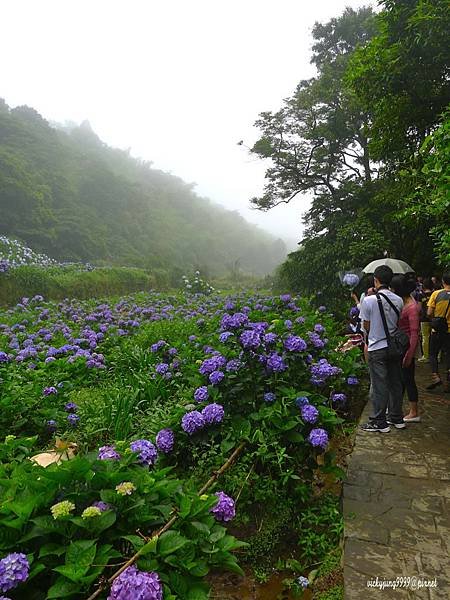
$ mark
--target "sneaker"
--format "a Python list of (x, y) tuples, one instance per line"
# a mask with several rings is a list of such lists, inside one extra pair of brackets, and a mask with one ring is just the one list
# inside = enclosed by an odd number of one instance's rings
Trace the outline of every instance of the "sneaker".
[(432, 390), (439, 386), (443, 383), (441, 379), (434, 381), (430, 384), (426, 386), (426, 390)]
[(418, 359), (417, 362), (423, 363), (427, 363), (429, 362), (429, 358), (422, 357)]
[(398, 429), (402, 429), (406, 427), (406, 424), (402, 418), (402, 421), (397, 421), (387, 420), (387, 422), (389, 425), (393, 425), (394, 427)]
[(375, 432), (386, 433), (390, 432), (390, 428), (389, 425), (384, 426), (374, 423), (369, 422), (361, 426), (361, 430), (368, 432)]
[(404, 416), (403, 420), (407, 423), (420, 423), (421, 421), (421, 416), (417, 416), (413, 417)]

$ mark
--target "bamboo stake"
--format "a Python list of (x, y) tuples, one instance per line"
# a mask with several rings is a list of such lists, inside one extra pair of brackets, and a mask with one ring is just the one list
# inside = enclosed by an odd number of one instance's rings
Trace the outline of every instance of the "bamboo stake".
[[(245, 447), (247, 442), (243, 441), (233, 452), (226, 462), (222, 466), (219, 470), (215, 472), (201, 489), (197, 493), (198, 497), (206, 492), (214, 483), (235, 461), (239, 456)], [(104, 590), (107, 584), (111, 585), (114, 580), (130, 566), (135, 563), (141, 554), (141, 549), (136, 553), (105, 581), (101, 582), (98, 588), (87, 600), (95, 600)], [(165, 532), (171, 528), (178, 518), (178, 514), (176, 512), (171, 518), (155, 535), (145, 538), (146, 541), (159, 537)]]

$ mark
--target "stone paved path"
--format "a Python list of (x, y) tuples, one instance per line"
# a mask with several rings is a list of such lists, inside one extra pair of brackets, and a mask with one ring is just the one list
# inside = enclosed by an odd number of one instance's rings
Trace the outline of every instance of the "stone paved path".
[[(438, 599), (450, 600), (450, 394), (426, 392), (424, 388), (428, 381), (428, 365), (418, 368), (418, 379), (422, 424), (410, 424), (403, 430), (392, 429), (389, 434), (357, 432), (353, 453), (350, 458), (347, 479), (344, 485), (345, 546), (344, 557), (345, 600)], [(375, 589), (367, 587), (367, 580), (376, 578), (394, 580), (398, 577), (413, 577), (431, 580), (437, 577), (437, 587), (426, 589)], [(370, 406), (366, 406), (362, 416), (362, 423), (367, 420)]]

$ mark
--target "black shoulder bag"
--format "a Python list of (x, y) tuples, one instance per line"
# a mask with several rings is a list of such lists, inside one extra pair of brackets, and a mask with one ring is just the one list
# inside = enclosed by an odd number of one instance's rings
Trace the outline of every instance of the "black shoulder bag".
[(448, 333), (448, 326), (447, 315), (450, 305), (450, 299), (449, 299), (446, 310), (443, 317), (433, 317), (431, 320), (431, 328), (437, 333), (441, 335)]
[(410, 343), (408, 335), (403, 330), (397, 328), (393, 334), (391, 335), (388, 328), (384, 310), (380, 296), (382, 296), (391, 306), (394, 310), (399, 321), (400, 315), (398, 310), (388, 297), (383, 294), (377, 293), (376, 296), (387, 341), (388, 358), (394, 360), (401, 360), (404, 356), (409, 348)]

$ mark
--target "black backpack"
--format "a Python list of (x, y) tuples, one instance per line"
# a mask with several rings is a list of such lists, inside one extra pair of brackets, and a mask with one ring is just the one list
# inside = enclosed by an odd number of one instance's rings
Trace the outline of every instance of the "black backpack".
[(394, 360), (402, 360), (409, 348), (410, 343), (408, 335), (403, 330), (397, 328), (393, 334), (390, 334), (387, 324), (384, 309), (382, 303), (381, 296), (387, 301), (394, 310), (399, 321), (400, 315), (398, 310), (388, 297), (381, 293), (377, 293), (376, 295), (386, 337), (387, 341), (388, 358)]
[(434, 331), (438, 334), (442, 335), (448, 333), (448, 326), (447, 315), (450, 305), (450, 299), (449, 299), (445, 313), (443, 317), (433, 317), (431, 320), (431, 326)]

